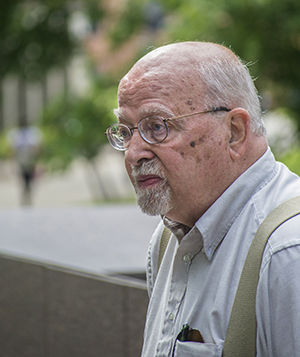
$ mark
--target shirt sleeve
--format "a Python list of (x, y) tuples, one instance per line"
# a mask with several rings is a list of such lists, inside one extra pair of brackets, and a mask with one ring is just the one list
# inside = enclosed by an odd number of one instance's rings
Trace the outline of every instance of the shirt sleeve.
[(300, 356), (300, 228), (300, 216), (296, 216), (285, 223), (276, 230), (271, 237), (266, 247), (261, 268), (261, 272), (257, 292), (256, 308), (257, 314), (257, 357), (269, 356), (276, 357), (281, 357), (286, 356), (293, 357)]

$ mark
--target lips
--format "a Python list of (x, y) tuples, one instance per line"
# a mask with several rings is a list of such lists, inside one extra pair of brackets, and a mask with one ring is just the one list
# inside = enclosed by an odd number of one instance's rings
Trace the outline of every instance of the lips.
[(160, 176), (154, 175), (141, 175), (137, 177), (137, 182), (139, 187), (142, 188), (149, 188), (161, 183), (163, 180)]

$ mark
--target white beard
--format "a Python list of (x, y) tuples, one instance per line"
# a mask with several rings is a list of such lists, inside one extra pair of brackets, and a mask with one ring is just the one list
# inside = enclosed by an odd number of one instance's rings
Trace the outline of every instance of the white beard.
[[(137, 196), (137, 202), (143, 212), (147, 214), (152, 216), (159, 215), (164, 215), (171, 210), (172, 206), (172, 199), (171, 190), (166, 178), (165, 178), (159, 162), (157, 159), (152, 159), (154, 160), (144, 162), (138, 167), (132, 167), (132, 176), (134, 179), (134, 186)], [(140, 189), (136, 181), (136, 177), (139, 175), (148, 175), (150, 174), (157, 175), (164, 179), (157, 187), (151, 188), (146, 188)]]

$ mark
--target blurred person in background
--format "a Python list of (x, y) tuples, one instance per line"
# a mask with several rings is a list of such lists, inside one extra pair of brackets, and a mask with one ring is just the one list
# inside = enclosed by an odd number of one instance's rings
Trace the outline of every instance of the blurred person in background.
[(38, 156), (41, 146), (42, 138), (40, 130), (34, 126), (30, 126), (22, 119), (20, 126), (9, 133), (9, 139), (17, 165), (18, 172), (21, 183), (22, 190), (21, 197), (21, 205), (32, 205), (32, 196), (33, 186), (36, 175), (36, 165)]
[[(247, 68), (234, 53), (224, 46), (202, 42), (185, 42), (163, 46), (147, 54), (136, 63), (119, 83), (117, 117), (119, 122), (107, 128), (106, 135), (114, 148), (125, 152), (125, 165), (137, 195), (137, 201), (142, 210), (148, 215), (160, 215), (162, 219), (150, 242), (147, 266), (147, 281), (150, 300), (147, 314), (142, 357), (167, 356), (222, 356), (232, 309), (242, 270), (252, 241), (260, 225), (273, 210), (284, 202), (300, 195), (300, 178), (275, 159), (268, 145), (257, 92)], [(300, 356), (300, 278), (300, 214), (281, 224), (271, 235), (264, 250), (254, 306), (256, 323), (254, 355), (261, 357)], [(161, 242), (166, 231), (172, 231), (165, 250), (161, 256)], [(243, 351), (239, 356), (248, 356), (248, 351)], [(242, 320), (241, 326), (249, 322)]]

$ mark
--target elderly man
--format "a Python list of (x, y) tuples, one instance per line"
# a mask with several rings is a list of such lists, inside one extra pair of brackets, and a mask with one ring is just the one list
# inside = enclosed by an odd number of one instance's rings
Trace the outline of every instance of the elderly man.
[[(164, 46), (149, 53), (137, 62), (119, 84), (117, 117), (119, 122), (107, 129), (108, 139), (114, 148), (125, 151), (125, 165), (137, 195), (138, 204), (144, 212), (150, 215), (161, 215), (162, 219), (150, 242), (147, 270), (147, 280), (150, 299), (144, 337), (143, 356), (222, 356), (224, 343), (237, 288), (249, 247), (261, 223), (273, 209), (290, 198), (300, 195), (300, 179), (283, 165), (275, 161), (267, 143), (257, 92), (247, 69), (230, 50), (217, 44), (198, 42), (183, 42)], [(283, 224), (271, 235), (264, 251), (256, 297), (256, 356), (300, 356), (300, 280), (298, 276), (300, 269), (300, 216), (296, 215)], [(165, 231), (166, 226), (172, 233), (160, 265), (159, 260), (161, 238)]]

